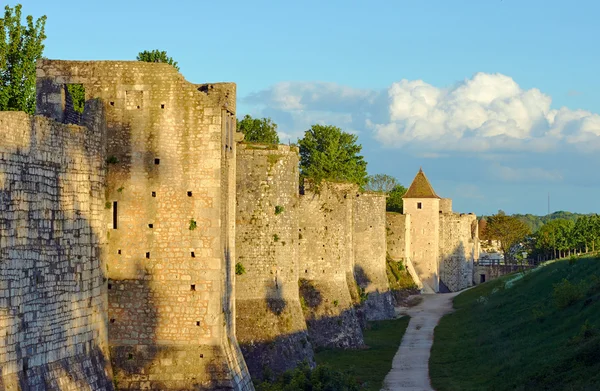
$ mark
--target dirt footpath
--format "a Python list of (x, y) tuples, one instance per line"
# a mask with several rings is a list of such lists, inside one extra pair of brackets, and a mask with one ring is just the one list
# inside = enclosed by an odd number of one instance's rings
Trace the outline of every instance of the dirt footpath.
[(383, 390), (388, 391), (406, 390), (417, 391), (433, 390), (430, 384), (428, 369), (428, 363), (433, 340), (433, 331), (442, 316), (452, 311), (452, 300), (459, 292), (447, 294), (422, 294), (423, 301), (415, 307), (398, 309), (398, 313), (405, 313), (411, 316), (410, 322), (404, 335), (399, 349), (393, 360), (392, 369), (385, 378)]

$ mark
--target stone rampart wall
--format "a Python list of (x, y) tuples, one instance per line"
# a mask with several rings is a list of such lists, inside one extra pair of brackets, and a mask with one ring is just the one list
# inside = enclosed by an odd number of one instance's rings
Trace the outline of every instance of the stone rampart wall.
[(110, 367), (107, 359), (108, 345), (106, 318), (107, 307), (106, 288), (106, 267), (103, 261), (105, 238), (104, 231), (104, 128), (101, 104), (92, 101), (87, 104), (87, 114), (82, 121), (87, 127), (64, 125), (42, 117), (33, 117), (21, 112), (0, 112), (0, 244), (0, 389), (73, 390), (113, 390)]
[(311, 341), (317, 347), (360, 347), (364, 343), (359, 321), (349, 289), (356, 289), (352, 272), (354, 261), (351, 254), (353, 229), (352, 222), (353, 199), (356, 195), (356, 187), (352, 185), (323, 183), (318, 194), (307, 190), (305, 194), (300, 196), (299, 228), (300, 268), (300, 295)]
[(235, 231), (235, 85), (230, 83), (196, 85), (189, 83), (172, 67), (166, 64), (109, 61), (79, 62), (44, 60), (38, 64), (37, 100), (39, 112), (58, 120), (65, 118), (65, 85), (75, 83), (84, 85), (86, 99), (100, 99), (106, 108), (107, 130), (107, 190), (105, 195), (108, 245), (109, 341), (113, 366), (120, 389), (160, 388), (166, 390), (189, 388), (251, 388), (248, 375), (236, 370), (244, 360), (237, 356), (234, 322), (234, 279), (233, 270)]
[(386, 212), (386, 238), (387, 254), (392, 260), (397, 261), (406, 260), (411, 252), (410, 249), (410, 215), (406, 215), (394, 212)]
[(477, 223), (476, 216), (472, 214), (464, 215), (456, 213), (440, 213), (440, 220), (439, 242), (440, 246), (440, 279), (449, 290), (454, 292), (472, 286), (473, 282), (473, 263), (476, 249), (478, 245), (477, 241), (476, 232), (472, 225)]
[(373, 193), (357, 193), (353, 200), (353, 222), (354, 274), (357, 284), (369, 295), (363, 305), (367, 320), (375, 320), (390, 319), (394, 317), (394, 310), (393, 301), (386, 272), (386, 199), (385, 195)]
[(237, 188), (236, 245), (237, 261), (245, 273), (236, 276), (237, 336), (253, 378), (263, 378), (263, 369), (268, 368), (271, 372), (278, 373), (294, 368), (304, 360), (314, 365), (312, 345), (308, 342), (308, 334), (300, 302), (298, 285), (300, 266), (299, 261), (298, 148), (283, 145), (269, 146), (254, 144), (240, 144), (237, 153)]

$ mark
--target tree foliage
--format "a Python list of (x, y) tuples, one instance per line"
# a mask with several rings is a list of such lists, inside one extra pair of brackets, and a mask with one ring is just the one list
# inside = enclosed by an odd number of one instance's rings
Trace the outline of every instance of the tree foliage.
[(30, 114), (35, 113), (36, 61), (42, 57), (44, 47), (43, 42), (46, 38), (45, 31), (46, 15), (34, 20), (31, 15), (26, 17), (26, 25), (21, 25), (22, 14), (21, 10), (22, 6), (19, 4), (12, 8), (6, 5), (4, 18), (0, 20), (0, 111), (13, 110), (24, 111)]
[(399, 184), (388, 193), (388, 197), (386, 201), (386, 211), (392, 212), (403, 213), (403, 201), (402, 197), (404, 196), (408, 189), (403, 186)]
[(535, 234), (535, 244), (534, 248), (537, 253), (546, 256), (560, 257), (577, 251), (582, 252), (595, 251), (600, 240), (600, 216), (596, 215), (582, 215), (575, 221), (564, 219), (558, 219), (552, 220), (542, 226)]
[(253, 118), (249, 115), (245, 115), (243, 119), (237, 121), (237, 130), (245, 135), (244, 141), (257, 143), (274, 144), (279, 144), (280, 141), (277, 132), (277, 125), (269, 118)]
[(515, 216), (509, 216), (500, 210), (498, 214), (488, 217), (484, 235), (486, 239), (497, 240), (500, 242), (500, 248), (504, 256), (504, 258), (507, 262), (510, 255), (510, 250), (513, 246), (526, 238), (531, 232), (527, 225)]
[(365, 188), (366, 190), (370, 191), (388, 193), (394, 189), (395, 187), (399, 185), (398, 181), (393, 177), (389, 175), (385, 174), (377, 174), (368, 176), (367, 181)]
[(344, 132), (340, 128), (329, 125), (314, 125), (306, 131), (303, 138), (299, 140), (300, 152), (300, 166), (302, 178), (310, 178), (318, 186), (323, 180), (355, 183), (362, 187), (367, 183), (367, 173), (366, 168), (367, 164), (363, 157), (359, 154), (362, 149), (361, 145), (357, 144), (357, 136)]
[(403, 203), (402, 196), (406, 193), (407, 189), (403, 186), (392, 176), (385, 174), (377, 174), (375, 175), (368, 176), (365, 189), (369, 191), (380, 192), (387, 194), (386, 205), (386, 211), (402, 213), (403, 209)]
[(180, 69), (177, 62), (173, 60), (173, 58), (168, 56), (166, 51), (161, 51), (157, 49), (150, 51), (143, 51), (138, 54), (136, 58), (138, 61), (149, 62), (166, 63), (172, 66), (179, 71)]

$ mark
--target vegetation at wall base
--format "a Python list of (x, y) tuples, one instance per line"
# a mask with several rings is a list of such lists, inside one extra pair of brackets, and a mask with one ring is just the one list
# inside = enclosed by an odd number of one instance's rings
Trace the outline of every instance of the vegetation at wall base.
[(367, 349), (351, 350), (327, 349), (316, 352), (315, 357), (317, 364), (329, 367), (337, 371), (346, 372), (356, 380), (363, 390), (372, 391), (380, 391), (386, 374), (391, 370), (393, 358), (398, 349), (410, 319), (407, 315), (399, 319), (367, 322), (368, 326), (364, 331), (364, 339)]
[(454, 298), (456, 311), (442, 318), (435, 330), (435, 336), (430, 361), (430, 374), (433, 387), (439, 391), (462, 390), (600, 390), (600, 258), (575, 258), (571, 260), (558, 261), (532, 272), (525, 273), (522, 279), (513, 283), (510, 288), (505, 288), (505, 282), (516, 276), (511, 274), (476, 287)]
[(400, 344), (403, 335), (409, 323), (409, 316), (393, 320), (368, 322), (368, 327), (364, 332), (364, 339), (368, 348), (356, 350), (327, 349), (318, 351), (315, 356), (317, 366), (312, 372), (308, 366), (304, 364), (293, 370), (287, 372), (276, 379), (256, 384), (256, 391), (311, 391), (315, 390), (358, 391), (377, 391), (381, 389), (384, 378), (391, 369), (393, 358)]
[(419, 293), (419, 289), (410, 275), (402, 263), (404, 262), (394, 261), (388, 255), (386, 265), (386, 272), (392, 293), (397, 303), (401, 303), (403, 301), (409, 296)]

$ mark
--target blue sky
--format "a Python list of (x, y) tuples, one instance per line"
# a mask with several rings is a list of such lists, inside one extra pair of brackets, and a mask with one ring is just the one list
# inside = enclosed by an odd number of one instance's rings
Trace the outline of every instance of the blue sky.
[(22, 1), (24, 14), (48, 15), (45, 57), (84, 60), (133, 59), (140, 50), (160, 48), (177, 60), (185, 77), (192, 82), (231, 81), (238, 83), (238, 116), (248, 113), (257, 116), (270, 116), (278, 124), (282, 139), (293, 141), (313, 123), (334, 124), (357, 134), (371, 173), (385, 173), (395, 176), (407, 187), (421, 165), (440, 196), (454, 198), (454, 210), (487, 215), (501, 209), (509, 213), (546, 214), (548, 192), (551, 198), (551, 209), (579, 212), (600, 212), (600, 153), (600, 89), (598, 40), (600, 3), (591, 1), (485, 0), (427, 1), (231, 1), (225, 2), (187, 1), (33, 1)]

